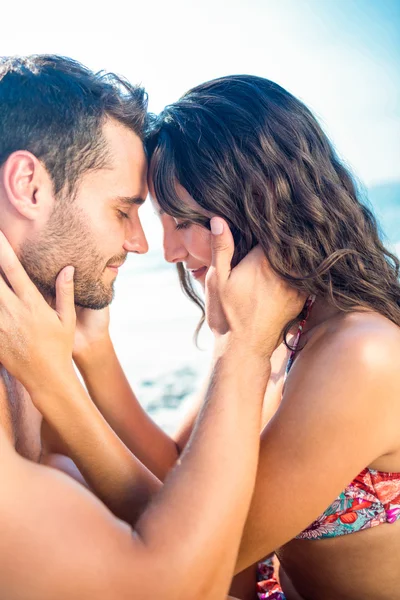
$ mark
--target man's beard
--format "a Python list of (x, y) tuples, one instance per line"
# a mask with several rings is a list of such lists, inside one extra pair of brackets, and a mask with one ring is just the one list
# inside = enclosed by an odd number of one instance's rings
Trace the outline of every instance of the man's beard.
[(121, 264), (125, 258), (124, 254), (106, 261), (98, 251), (91, 230), (87, 223), (87, 216), (73, 203), (64, 202), (59, 200), (50, 218), (46, 229), (33, 239), (25, 240), (19, 250), (19, 258), (27, 273), (43, 295), (48, 298), (54, 299), (56, 278), (63, 267), (70, 265), (75, 266), (74, 282), (75, 304), (82, 307), (98, 310), (105, 308), (112, 302), (114, 295), (113, 282), (107, 285), (100, 279), (108, 264)]

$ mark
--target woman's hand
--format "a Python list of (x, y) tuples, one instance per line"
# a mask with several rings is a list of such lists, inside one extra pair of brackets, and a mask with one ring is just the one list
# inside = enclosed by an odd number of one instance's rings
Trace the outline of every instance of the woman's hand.
[(74, 304), (73, 267), (69, 266), (61, 270), (56, 282), (56, 310), (52, 309), (29, 278), (4, 234), (0, 231), (0, 272), (4, 275), (0, 277), (0, 361), (10, 373), (20, 381), (35, 399), (35, 390), (47, 388), (50, 390), (74, 374), (72, 362), (72, 353), (76, 316)]
[(280, 342), (283, 329), (288, 322), (300, 313), (307, 297), (291, 287), (274, 273), (260, 246), (256, 246), (235, 268), (231, 269), (231, 261), (234, 249), (233, 237), (226, 222), (214, 216), (211, 220), (212, 240), (212, 263), (206, 276), (206, 311), (208, 324), (217, 338), (225, 338), (227, 334), (255, 351), (269, 357)]

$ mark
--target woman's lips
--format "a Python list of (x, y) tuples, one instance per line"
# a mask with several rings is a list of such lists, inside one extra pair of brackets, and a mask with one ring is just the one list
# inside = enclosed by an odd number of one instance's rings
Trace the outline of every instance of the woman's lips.
[(196, 279), (198, 279), (202, 277), (207, 272), (207, 268), (208, 267), (204, 266), (200, 268), (195, 270), (191, 269), (190, 272), (192, 276)]

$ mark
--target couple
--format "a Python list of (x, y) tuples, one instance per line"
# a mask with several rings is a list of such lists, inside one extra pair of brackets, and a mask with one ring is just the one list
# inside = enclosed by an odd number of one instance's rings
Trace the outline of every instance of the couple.
[[(147, 115), (145, 92), (111, 75), (95, 75), (69, 58), (38, 56), (4, 60), (0, 67), (0, 271), (0, 360), (1, 364), (0, 427), (2, 490), (0, 497), (0, 588), (5, 599), (218, 599), (231, 595), (239, 599), (348, 600), (396, 598), (400, 582), (400, 293), (398, 260), (382, 245), (372, 213), (359, 201), (353, 181), (308, 108), (278, 85), (256, 76), (231, 76), (201, 84), (154, 118)], [(165, 258), (178, 265), (182, 286), (191, 299), (202, 306), (191, 279), (196, 278), (205, 288), (205, 317), (216, 338), (209, 384), (174, 439), (161, 432), (142, 410), (121, 369), (108, 334), (108, 310), (118, 269), (129, 252), (146, 253), (147, 243), (137, 213), (148, 192), (163, 224)], [(87, 392), (75, 374), (72, 357), (85, 382)]]

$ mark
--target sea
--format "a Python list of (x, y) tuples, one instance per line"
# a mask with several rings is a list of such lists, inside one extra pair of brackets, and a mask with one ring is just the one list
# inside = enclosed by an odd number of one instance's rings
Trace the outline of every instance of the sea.
[[(115, 287), (115, 298), (111, 306), (111, 335), (118, 355), (125, 372), (140, 402), (151, 417), (166, 433), (172, 433), (179, 425), (207, 377), (212, 353), (212, 335), (204, 325), (196, 347), (193, 337), (196, 326), (201, 315), (199, 310), (181, 291), (175, 266), (165, 262), (162, 255), (162, 237), (161, 228), (148, 202), (141, 210), (145, 230), (149, 240), (150, 251), (144, 256), (131, 255), (119, 273)], [(393, 181), (370, 187), (367, 191), (368, 200), (381, 226), (381, 230), (387, 244), (400, 258), (400, 181)]]

